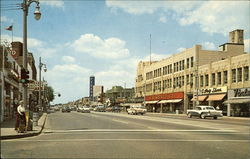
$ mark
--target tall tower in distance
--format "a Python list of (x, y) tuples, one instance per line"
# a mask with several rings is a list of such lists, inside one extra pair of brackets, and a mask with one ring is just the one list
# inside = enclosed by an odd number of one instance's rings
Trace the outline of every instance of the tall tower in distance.
[(89, 97), (92, 102), (93, 100), (93, 87), (95, 84), (95, 77), (94, 76), (90, 76), (90, 80), (89, 91)]

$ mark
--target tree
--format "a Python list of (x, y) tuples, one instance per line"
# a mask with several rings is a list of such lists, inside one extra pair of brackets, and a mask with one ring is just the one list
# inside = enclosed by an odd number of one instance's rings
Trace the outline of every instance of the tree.
[(54, 91), (52, 87), (47, 85), (45, 85), (46, 96), (48, 100), (48, 102), (52, 102), (54, 99)]

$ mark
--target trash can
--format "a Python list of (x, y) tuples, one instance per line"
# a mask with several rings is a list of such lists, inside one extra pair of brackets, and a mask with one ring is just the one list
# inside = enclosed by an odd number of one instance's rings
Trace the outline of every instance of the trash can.
[(179, 114), (179, 110), (176, 110), (176, 114)]
[(38, 124), (39, 113), (35, 112), (33, 114), (33, 125), (35, 126), (39, 125)]

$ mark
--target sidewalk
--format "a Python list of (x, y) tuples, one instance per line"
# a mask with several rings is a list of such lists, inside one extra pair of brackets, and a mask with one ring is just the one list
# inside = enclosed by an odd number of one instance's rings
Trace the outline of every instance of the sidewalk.
[(45, 121), (46, 123), (47, 113), (43, 113), (43, 114), (38, 121), (38, 125), (37, 126), (33, 126), (33, 130), (32, 131), (28, 131), (24, 133), (18, 133), (18, 132), (14, 130), (15, 120), (13, 120), (1, 123), (1, 137), (0, 139), (3, 140), (19, 138), (28, 137), (39, 135), (42, 131), (44, 127)]

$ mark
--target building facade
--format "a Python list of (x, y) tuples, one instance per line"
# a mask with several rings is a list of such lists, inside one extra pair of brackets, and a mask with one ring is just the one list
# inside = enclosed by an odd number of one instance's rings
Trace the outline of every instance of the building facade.
[(113, 86), (112, 89), (106, 91), (105, 94), (105, 98), (109, 100), (112, 106), (113, 105), (124, 103), (131, 103), (133, 101), (134, 95), (134, 88), (124, 88), (121, 86)]
[(94, 85), (93, 88), (93, 98), (95, 102), (98, 102), (103, 103), (103, 95), (104, 91), (103, 93), (104, 87), (99, 85)]
[(188, 109), (192, 109), (198, 104), (207, 104), (215, 106), (219, 105), (226, 114), (230, 115), (231, 108), (229, 108), (224, 103), (228, 98), (227, 94), (229, 89), (250, 88), (249, 77), (249, 71), (250, 55), (244, 52), (243, 34), (243, 30), (236, 30), (229, 33), (229, 43), (226, 43), (220, 46), (218, 51), (204, 50), (201, 45), (196, 45), (192, 48), (187, 49), (160, 61), (146, 62), (139, 62), (137, 69), (137, 74), (135, 88), (135, 98), (143, 98), (146, 105), (149, 111), (160, 112), (178, 112), (185, 113)]

